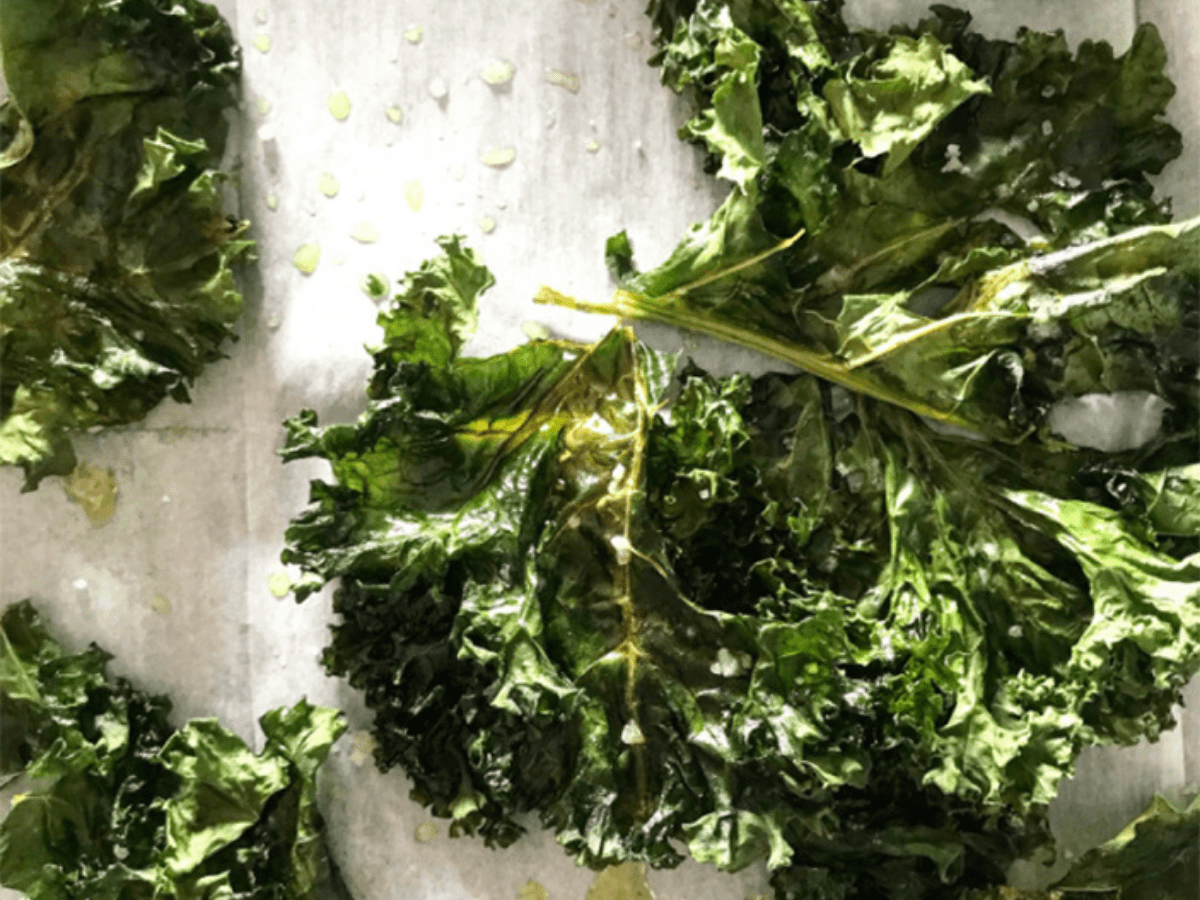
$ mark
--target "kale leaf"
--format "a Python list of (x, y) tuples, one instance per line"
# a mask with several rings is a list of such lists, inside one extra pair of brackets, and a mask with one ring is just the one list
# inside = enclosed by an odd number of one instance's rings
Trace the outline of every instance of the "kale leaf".
[(153, 897), (186, 900), (315, 900), (347, 897), (324, 846), (322, 819), (315, 805), (316, 771), (345, 727), (339, 712), (300, 701), (294, 708), (269, 711), (259, 720), (267, 741), (257, 756), (239, 738), (212, 719), (194, 719), (175, 729), (168, 721), (172, 705), (166, 697), (142, 692), (123, 679), (110, 679), (104, 671), (110, 656), (95, 645), (79, 653), (67, 653), (49, 634), (30, 602), (9, 606), (0, 618), (0, 774), (23, 773), (36, 780), (33, 790), (19, 797), (0, 825), (0, 884), (23, 891), (32, 900), (148, 900)]
[(1137, 817), (1116, 837), (1086, 854), (1046, 892), (1022, 892), (1005, 888), (970, 894), (967, 900), (1189, 900), (1200, 895), (1200, 797), (1181, 809), (1163, 797), (1156, 796), (1144, 812)]
[[(691, 366), (672, 380), (674, 362), (619, 328), (594, 345), (542, 340), (487, 359), (459, 357), (463, 323), (473, 322), (475, 299), (493, 279), (456, 237), (409, 278), (386, 311), (366, 410), (356, 423), (321, 427), (310, 410), (290, 419), (284, 457), (328, 459), (334, 481), (312, 481), (310, 506), (290, 524), (283, 559), (302, 568), (298, 600), (338, 578), (326, 668), (361, 690), (374, 714), (377, 765), (405, 769), (418, 800), (496, 845), (516, 839), (519, 814), (535, 811), (569, 851), (591, 866), (632, 859), (667, 867), (690, 855), (730, 871), (762, 859), (774, 870), (779, 897), (948, 898), (1001, 882), (1006, 864), (1048, 841), (1046, 807), (1084, 745), (1128, 743), (1162, 732), (1188, 678), (1200, 668), (1200, 529), (1188, 503), (1198, 487), (1194, 465), (1130, 468), (1124, 458), (1082, 450), (1050, 455), (1036, 445), (987, 444), (936, 431), (912, 413), (804, 375), (714, 378)], [(1051, 466), (1029, 465), (1033, 453), (1054, 458)]]
[(71, 0), (5, 0), (0, 23), (0, 57), (10, 96), (0, 106), (0, 412), (0, 464), (23, 466), (29, 490), (45, 475), (68, 473), (76, 463), (68, 434), (79, 429), (136, 422), (166, 396), (186, 402), (189, 386), (206, 364), (219, 358), (243, 303), (230, 266), (253, 255), (253, 244), (240, 236), (247, 226), (222, 212), (221, 187), (230, 177), (219, 170), (229, 127), (223, 114), (235, 105), (241, 58), (229, 27), (213, 6), (194, 0), (129, 0), (100, 4)]
[(989, 40), (969, 30), (969, 15), (940, 6), (916, 27), (882, 32), (845, 26), (837, 0), (707, 0), (651, 4), (664, 83), (693, 97), (697, 112), (680, 134), (709, 148), (711, 170), (735, 183), (727, 199), (707, 222), (694, 226), (664, 263), (638, 274), (626, 235), (609, 240), (610, 265), (622, 284), (610, 303), (585, 303), (544, 288), (539, 300), (692, 328), (762, 351), (843, 386), (992, 438), (1052, 442), (1050, 416), (1057, 402), (1096, 392), (1147, 391), (1171, 409), (1162, 432), (1170, 440), (1196, 440), (1200, 395), (1195, 377), (1200, 336), (1200, 219), (1170, 226), (1168, 205), (1155, 199), (1147, 177), (1180, 153), (1180, 135), (1161, 118), (1174, 89), (1163, 73), (1165, 52), (1154, 26), (1142, 25), (1125, 55), (1116, 58), (1107, 43), (1084, 42), (1072, 56), (1062, 35), (1021, 30), (1014, 41)]

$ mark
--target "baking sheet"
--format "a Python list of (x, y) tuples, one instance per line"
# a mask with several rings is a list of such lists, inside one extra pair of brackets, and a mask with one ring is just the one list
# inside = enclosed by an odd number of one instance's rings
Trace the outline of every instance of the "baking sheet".
[[(306, 503), (308, 479), (326, 474), (320, 462), (279, 463), (283, 419), (307, 405), (328, 424), (360, 412), (376, 308), (358, 286), (367, 271), (395, 278), (435, 252), (434, 236), (461, 231), (497, 276), (497, 287), (483, 297), (479, 332), (469, 351), (490, 354), (523, 342), (522, 323), (536, 320), (560, 335), (589, 340), (607, 331), (612, 320), (533, 305), (529, 300), (543, 282), (580, 297), (603, 298), (612, 289), (601, 256), (605, 237), (625, 227), (644, 266), (663, 258), (688, 225), (707, 216), (726, 192), (700, 171), (698, 152), (675, 138), (687, 112), (645, 63), (651, 51), (642, 0), (518, 0), (500, 5), (473, 0), (350, 0), (342, 5), (301, 0), (229, 0), (219, 3), (245, 48), (244, 101), (234, 142), (240, 176), (236, 199), (258, 242), (261, 262), (243, 273), (246, 305), (238, 343), (196, 383), (191, 405), (163, 404), (140, 425), (78, 440), (79, 458), (114, 470), (121, 493), (112, 523), (95, 528), (52, 478), (35, 493), (20, 495), (20, 472), (0, 469), (0, 604), (33, 597), (58, 635), (74, 648), (94, 639), (116, 655), (110, 670), (175, 699), (177, 717), (214, 716), (258, 746), (255, 721), (265, 710), (306, 697), (347, 709), (351, 727), (323, 773), (322, 800), (335, 856), (358, 900), (513, 900), (529, 878), (542, 883), (553, 900), (584, 900), (592, 874), (577, 867), (534, 822), (527, 837), (500, 853), (472, 839), (449, 839), (442, 821), (433, 840), (417, 841), (415, 829), (431, 818), (410, 799), (402, 772), (377, 773), (360, 735), (370, 720), (356, 692), (324, 675), (317, 660), (330, 614), (327, 591), (299, 606), (268, 591), (288, 520)], [(1185, 155), (1158, 179), (1181, 217), (1200, 213), (1200, 4), (1186, 0), (972, 0), (978, 28), (1008, 38), (1019, 24), (1067, 30), (1068, 39), (1105, 38), (1123, 52), (1140, 18), (1158, 22), (1171, 53), (1170, 73), (1180, 89), (1168, 114), (1185, 135)], [(1155, 745), (1087, 752), (1052, 808), (1052, 821), (1065, 849), (1074, 853), (1111, 836), (1159, 790), (1174, 795), (1200, 787), (1200, 682), (1192, 683), (1179, 726)], [(769, 892), (761, 866), (730, 876), (690, 862), (649, 878), (660, 900), (737, 900)], [(655, 346), (686, 350), (718, 372), (774, 365), (750, 354), (648, 325), (638, 331)], [(925, 4), (908, 0), (848, 0), (848, 19), (882, 27), (923, 15)], [(321, 243), (321, 263), (309, 277), (292, 267), (293, 252), (307, 241)], [(493, 59), (516, 65), (510, 83), (491, 87), (479, 75)], [(351, 99), (351, 114), (340, 122), (327, 111), (327, 98), (339, 90)], [(480, 161), (489, 150), (512, 146), (515, 160), (499, 170)], [(549, 68), (579, 77), (577, 93), (545, 80)], [(360, 245), (349, 234), (362, 221), (377, 229), (379, 241)], [(336, 197), (317, 190), (322, 172), (338, 179)], [(418, 210), (410, 200), (418, 182), (424, 198)], [(423, 29), (419, 42), (405, 39), (411, 25)], [(385, 112), (393, 105), (403, 112), (398, 125)]]

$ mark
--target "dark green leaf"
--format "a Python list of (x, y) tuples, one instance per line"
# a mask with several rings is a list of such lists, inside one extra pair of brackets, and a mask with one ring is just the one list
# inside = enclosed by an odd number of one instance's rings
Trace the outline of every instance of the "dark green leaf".
[(1065, 876), (1044, 892), (1015, 891), (1007, 888), (971, 893), (965, 900), (1189, 900), (1200, 895), (1200, 799), (1180, 809), (1161, 796), (1156, 796), (1145, 811), (1131, 822), (1119, 835), (1081, 857)]
[(252, 754), (241, 739), (212, 720), (192, 720), (176, 731), (168, 724), (169, 702), (105, 676), (107, 654), (95, 647), (78, 654), (67, 653), (50, 637), (28, 601), (6, 609), (0, 624), (0, 740), (5, 771), (21, 771), (38, 780), (0, 824), (0, 884), (22, 890), (33, 900), (309, 900), (346, 896), (325, 850), (322, 822), (314, 801), (317, 769), (345, 727), (339, 713), (302, 702), (291, 709), (268, 712), (261, 721), (268, 740), (262, 755)]
[(47, 474), (65, 474), (75, 465), (68, 434), (79, 429), (137, 421), (166, 396), (186, 402), (189, 386), (206, 364), (219, 358), (243, 303), (230, 266), (253, 256), (253, 245), (239, 237), (246, 227), (223, 213), (220, 193), (227, 176), (218, 170), (228, 133), (224, 111), (233, 106), (241, 59), (228, 26), (212, 6), (193, 0), (127, 0), (103, 5), (70, 0), (5, 0), (0, 46), (9, 97), (0, 112), (14, 136), (0, 157), (0, 422), (0, 463), (23, 466), (28, 490)]
[[(1057, 403), (1090, 393), (1149, 392), (1171, 408), (1163, 430), (1170, 439), (1196, 439), (1200, 405), (1196, 383), (1200, 299), (1196, 221), (1171, 227), (1146, 178), (1179, 153), (1179, 136), (1161, 117), (1174, 89), (1163, 73), (1166, 55), (1154, 26), (1142, 25), (1127, 53), (1116, 58), (1107, 44), (1084, 42), (1073, 57), (1062, 35), (1021, 30), (1014, 41), (988, 40), (968, 30), (969, 16), (941, 7), (917, 26), (885, 33), (845, 27), (837, 3), (702, 0), (687, 4), (653, 4), (664, 83), (690, 93), (698, 112), (683, 132), (714, 151), (712, 167), (737, 187), (707, 222), (694, 227), (660, 266), (639, 274), (628, 271), (612, 303), (584, 303), (544, 289), (539, 300), (692, 328), (757, 349), (836, 383), (951, 425), (1003, 440), (1049, 439), (1048, 416)], [(730, 93), (753, 78), (755, 92)], [(750, 134), (766, 142), (750, 152)]]
[(327, 669), (363, 691), (374, 713), (378, 765), (404, 767), (421, 802), (499, 845), (516, 838), (518, 814), (536, 811), (570, 851), (592, 866), (629, 859), (673, 866), (681, 842), (693, 856), (731, 870), (762, 858), (775, 871), (779, 895), (939, 900), (999, 881), (1012, 859), (1047, 842), (1046, 808), (1082, 746), (1151, 738), (1168, 726), (1183, 683), (1200, 668), (1200, 554), (1160, 540), (1149, 504), (1173, 508), (1188, 496), (1187, 467), (1142, 484), (1113, 458), (1084, 451), (1060, 454), (1048, 468), (1028, 465), (1041, 448), (987, 444), (938, 433), (906, 411), (841, 391), (807, 375), (711, 378), (693, 367), (669, 390), (669, 361), (618, 329), (593, 346), (540, 341), (485, 359), (379, 356), (366, 410), (355, 424), (320, 427), (311, 412), (291, 419), (285, 456), (328, 459), (334, 480), (312, 482), (310, 505), (289, 526), (284, 560), (303, 569), (299, 598), (338, 577)]
[(1055, 884), (1054, 889), (1061, 892), (1063, 900), (1082, 900), (1110, 895), (1119, 900), (1185, 900), (1200, 893), (1200, 799), (1185, 808), (1179, 808), (1157, 795), (1148, 808), (1116, 837), (1082, 857), (1072, 868), (1069, 874)]

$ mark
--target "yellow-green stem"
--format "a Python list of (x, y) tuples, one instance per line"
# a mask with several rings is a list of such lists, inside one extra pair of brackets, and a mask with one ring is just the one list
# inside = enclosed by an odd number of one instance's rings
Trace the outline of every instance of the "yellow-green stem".
[(543, 285), (535, 296), (535, 302), (599, 314), (608, 314), (630, 319), (652, 321), (701, 332), (757, 351), (792, 364), (805, 371), (859, 393), (896, 405), (946, 424), (979, 432), (977, 425), (950, 412), (936, 408), (866, 378), (860, 371), (830, 357), (731, 323), (684, 312), (671, 307), (669, 295), (656, 301), (648, 301), (629, 291), (618, 289), (609, 303), (598, 303), (580, 300)]

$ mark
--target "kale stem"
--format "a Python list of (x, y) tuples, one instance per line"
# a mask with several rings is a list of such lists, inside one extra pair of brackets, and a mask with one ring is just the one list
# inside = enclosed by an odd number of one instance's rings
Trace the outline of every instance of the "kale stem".
[(906, 409), (946, 424), (982, 433), (978, 425), (952, 412), (936, 408), (892, 389), (864, 376), (859, 370), (831, 357), (767, 335), (663, 302), (670, 299), (672, 295), (656, 299), (645, 298), (624, 289), (617, 289), (611, 301), (604, 303), (580, 300), (543, 285), (534, 297), (534, 302), (598, 314), (607, 314), (635, 320), (652, 321), (701, 332), (790, 363), (803, 370), (854, 391)]

